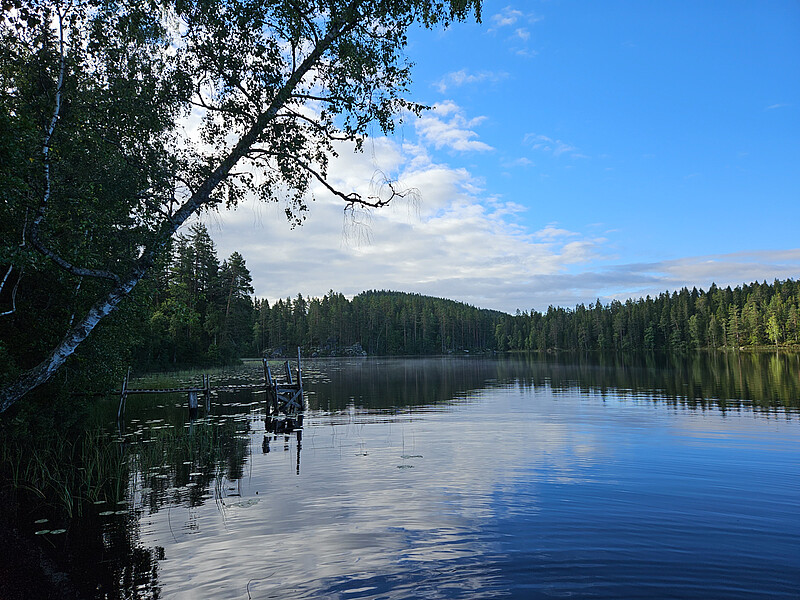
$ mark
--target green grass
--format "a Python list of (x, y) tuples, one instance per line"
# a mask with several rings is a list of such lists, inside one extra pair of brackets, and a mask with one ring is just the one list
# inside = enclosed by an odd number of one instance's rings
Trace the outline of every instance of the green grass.
[(81, 516), (85, 507), (90, 503), (102, 500), (115, 502), (123, 499), (127, 488), (128, 471), (124, 454), (109, 433), (93, 427), (76, 435), (72, 432), (56, 429), (48, 433), (34, 436), (4, 436), (0, 448), (5, 491), (16, 501), (22, 503), (37, 503), (69, 519)]

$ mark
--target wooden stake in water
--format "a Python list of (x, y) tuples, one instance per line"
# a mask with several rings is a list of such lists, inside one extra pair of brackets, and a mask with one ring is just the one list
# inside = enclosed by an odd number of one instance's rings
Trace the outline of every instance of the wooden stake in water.
[(198, 411), (198, 392), (195, 390), (189, 390), (188, 393), (188, 400), (190, 419), (193, 420), (197, 417)]
[(264, 357), (263, 362), (266, 396), (266, 401), (268, 410), (273, 413), (277, 413), (278, 407), (276, 384), (273, 379), (270, 368), (268, 364), (268, 360)]
[(130, 375), (130, 366), (123, 381), (122, 386), (119, 408), (118, 409), (118, 423), (122, 423), (126, 406), (127, 392), (128, 382)]

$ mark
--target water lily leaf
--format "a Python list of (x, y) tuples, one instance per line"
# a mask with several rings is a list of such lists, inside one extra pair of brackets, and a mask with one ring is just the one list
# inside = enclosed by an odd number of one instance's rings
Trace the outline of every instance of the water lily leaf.
[(250, 507), (260, 502), (260, 498), (251, 498), (229, 505), (233, 507), (244, 508)]
[(35, 521), (33, 522), (36, 524), (41, 524), (45, 523), (49, 521), (50, 520), (46, 518), (42, 518)]
[(35, 535), (42, 535), (47, 534), (51, 532), (51, 530), (46, 530), (46, 529), (44, 530), (40, 530), (35, 532)]

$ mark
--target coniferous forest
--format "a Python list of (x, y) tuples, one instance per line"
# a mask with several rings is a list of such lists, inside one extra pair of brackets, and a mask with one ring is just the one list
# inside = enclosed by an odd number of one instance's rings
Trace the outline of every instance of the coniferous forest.
[(613, 351), (652, 350), (725, 349), (770, 346), (785, 347), (800, 344), (800, 283), (792, 280), (748, 284), (732, 288), (683, 289), (637, 300), (597, 302), (572, 308), (550, 307), (545, 313), (533, 310), (510, 315), (444, 299), (391, 291), (366, 291), (350, 299), (332, 289), (321, 298), (300, 295), (272, 302), (254, 297), (251, 274), (239, 252), (220, 261), (207, 230), (200, 224), (176, 239), (170, 257), (153, 278), (143, 327), (132, 355), (139, 366), (150, 369), (228, 363), (247, 356), (290, 355), (300, 346), (306, 355), (334, 356), (343, 354), (418, 355), (496, 351), (609, 350)]
[[(168, 259), (161, 262), (127, 305), (97, 334), (66, 372), (75, 385), (83, 370), (81, 364), (91, 364), (97, 382), (114, 382), (125, 363), (143, 371), (230, 364), (244, 357), (293, 355), (298, 346), (306, 356), (369, 355), (424, 355), (502, 351), (626, 351), (797, 347), (800, 343), (800, 282), (793, 280), (745, 284), (734, 288), (683, 289), (637, 300), (600, 302), (568, 308), (551, 306), (547, 311), (519, 311), (514, 315), (475, 307), (456, 301), (394, 291), (365, 291), (350, 299), (332, 289), (321, 298), (298, 295), (272, 302), (255, 297), (251, 276), (244, 257), (236, 252), (221, 260), (205, 227), (199, 223), (174, 239)], [(26, 318), (28, 311), (20, 309), (15, 319), (2, 322), (4, 346), (0, 348), (0, 365), (6, 377), (20, 369), (36, 348), (30, 341), (30, 330), (47, 329), (40, 320)], [(44, 311), (49, 300), (45, 290), (29, 290), (33, 309)], [(20, 303), (24, 309), (26, 301), (20, 293)]]

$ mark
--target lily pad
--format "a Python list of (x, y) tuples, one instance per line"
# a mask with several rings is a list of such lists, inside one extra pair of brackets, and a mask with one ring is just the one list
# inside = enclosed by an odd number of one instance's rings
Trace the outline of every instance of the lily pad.
[(54, 535), (62, 534), (66, 532), (68, 530), (64, 529), (55, 529), (57, 530), (52, 530), (50, 533)]
[(104, 511), (99, 513), (100, 516), (107, 516), (115, 514), (115, 511)]
[(45, 523), (49, 521), (50, 520), (46, 518), (42, 518), (35, 521), (33, 522), (36, 524), (41, 524)]
[(244, 508), (250, 507), (260, 502), (260, 498), (251, 498), (229, 505), (233, 507)]
[(51, 530), (46, 530), (46, 529), (44, 530), (40, 530), (35, 532), (35, 535), (42, 535), (47, 534), (51, 532)]

